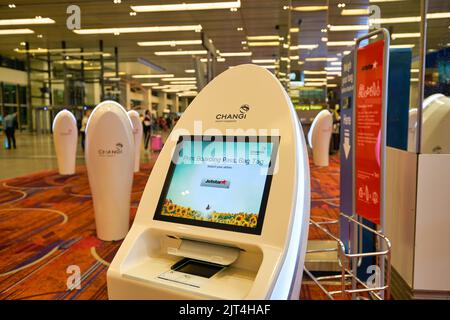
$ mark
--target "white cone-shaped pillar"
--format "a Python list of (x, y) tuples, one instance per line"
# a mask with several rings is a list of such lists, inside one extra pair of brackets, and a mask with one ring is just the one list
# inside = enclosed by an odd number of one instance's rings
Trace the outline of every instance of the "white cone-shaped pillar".
[(327, 110), (323, 110), (318, 113), (313, 122), (309, 131), (308, 136), (308, 141), (311, 148), (313, 152), (313, 161), (316, 166), (329, 166), (329, 152), (332, 130), (332, 114)]
[(53, 137), (57, 159), (59, 174), (64, 175), (70, 175), (75, 174), (76, 155), (78, 136), (76, 117), (69, 111), (65, 109), (57, 114), (53, 122)]
[(97, 234), (98, 238), (107, 241), (119, 240), (125, 237), (129, 229), (130, 201), (133, 177), (134, 161), (134, 140), (130, 118), (124, 108), (115, 101), (103, 101), (95, 108), (89, 118), (86, 130), (86, 140), (85, 155), (89, 181), (93, 199)]
[(142, 141), (143, 133), (143, 126), (138, 112), (134, 110), (131, 110), (127, 112), (129, 116), (133, 127), (134, 143), (135, 150), (134, 151), (134, 172), (139, 172), (140, 168), (140, 153)]

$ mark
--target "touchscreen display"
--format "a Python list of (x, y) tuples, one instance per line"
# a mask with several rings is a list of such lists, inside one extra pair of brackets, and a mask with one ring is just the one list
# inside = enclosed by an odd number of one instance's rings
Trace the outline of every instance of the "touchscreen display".
[(262, 227), (271, 180), (274, 169), (279, 137), (228, 137), (182, 136), (178, 142), (159, 202), (155, 219), (249, 233), (260, 234)]

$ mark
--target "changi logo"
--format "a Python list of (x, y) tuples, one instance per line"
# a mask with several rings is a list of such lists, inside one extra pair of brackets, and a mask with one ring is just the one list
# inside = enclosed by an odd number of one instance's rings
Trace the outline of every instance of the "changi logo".
[(123, 144), (119, 142), (117, 142), (114, 149), (99, 149), (98, 152), (99, 156), (102, 157), (113, 157), (117, 155), (122, 154), (123, 150)]
[(206, 178), (202, 179), (200, 186), (209, 187), (224, 188), (228, 189), (230, 185), (230, 181), (225, 179), (215, 179)]
[(216, 116), (216, 120), (221, 121), (234, 121), (246, 119), (247, 112), (250, 110), (250, 106), (247, 104), (243, 104), (240, 108), (238, 113), (230, 114), (232, 113), (226, 114), (217, 114)]
[(60, 135), (63, 136), (71, 135), (72, 133), (72, 129), (69, 128), (68, 130), (64, 132), (60, 132)]
[(241, 106), (240, 109), (240, 113), (243, 114), (247, 113), (248, 112), (250, 108), (248, 104), (245, 104)]

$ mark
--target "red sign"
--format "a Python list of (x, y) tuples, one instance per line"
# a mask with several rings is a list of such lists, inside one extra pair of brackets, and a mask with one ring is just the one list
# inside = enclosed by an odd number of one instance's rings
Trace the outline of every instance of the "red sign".
[(357, 49), (357, 65), (355, 119), (355, 138), (356, 142), (355, 149), (355, 183), (356, 213), (361, 216), (377, 224), (380, 224), (380, 192), (381, 186), (380, 181), (380, 175), (381, 171), (380, 162), (382, 111), (383, 71), (384, 39)]

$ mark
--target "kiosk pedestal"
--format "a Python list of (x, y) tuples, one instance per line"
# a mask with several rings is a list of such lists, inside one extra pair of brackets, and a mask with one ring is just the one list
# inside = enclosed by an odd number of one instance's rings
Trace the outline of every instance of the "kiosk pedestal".
[(113, 101), (104, 101), (95, 108), (89, 118), (86, 130), (86, 142), (85, 155), (89, 181), (93, 199), (97, 234), (98, 238), (107, 241), (119, 240), (124, 238), (128, 231), (129, 227), (130, 201), (133, 177), (134, 161), (134, 141), (131, 122), (124, 108), (119, 104)]
[(108, 296), (112, 299), (298, 299), (306, 247), (310, 206), (309, 169), (306, 146), (300, 123), (288, 95), (278, 81), (269, 71), (254, 65), (241, 65), (224, 72), (208, 84), (199, 94), (177, 123), (163, 147), (150, 176), (142, 197), (133, 226), (121, 246), (107, 272)]
[(330, 142), (332, 131), (332, 114), (327, 110), (321, 110), (315, 118), (311, 126), (310, 130), (308, 134), (308, 138), (309, 144), (312, 150), (313, 156), (313, 161), (316, 166), (329, 166), (329, 154)]
[(57, 114), (53, 122), (53, 137), (57, 159), (59, 175), (71, 175), (75, 174), (76, 153), (77, 147), (78, 135), (76, 118), (74, 116), (70, 111), (64, 109)]
[(140, 153), (142, 141), (143, 131), (143, 126), (138, 112), (134, 110), (130, 110), (129, 112), (128, 110), (128, 115), (130, 118), (133, 127), (134, 143), (134, 172), (139, 172), (140, 168)]

